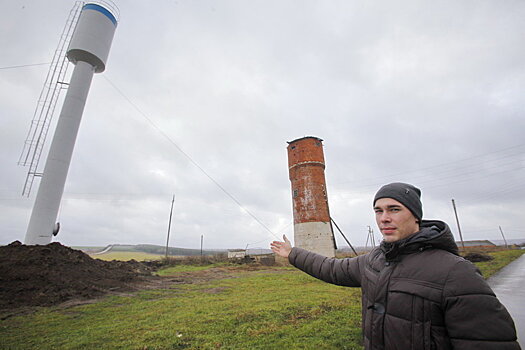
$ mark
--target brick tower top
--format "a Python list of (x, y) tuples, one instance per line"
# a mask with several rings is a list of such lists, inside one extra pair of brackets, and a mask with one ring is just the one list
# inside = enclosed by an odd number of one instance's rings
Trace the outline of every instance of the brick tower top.
[(288, 163), (289, 169), (294, 167), (308, 164), (311, 165), (321, 165), (324, 170), (325, 164), (322, 141), (322, 139), (312, 136), (308, 136), (288, 142)]
[(315, 137), (304, 137), (290, 142), (287, 148), (288, 152), (289, 177), (291, 182), (294, 217), (294, 223), (315, 222), (330, 222), (330, 218), (324, 170), (325, 170), (324, 156), (322, 139)]

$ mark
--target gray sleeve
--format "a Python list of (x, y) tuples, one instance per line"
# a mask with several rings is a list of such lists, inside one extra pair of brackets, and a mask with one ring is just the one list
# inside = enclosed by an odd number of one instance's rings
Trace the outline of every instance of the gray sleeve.
[(364, 263), (364, 256), (360, 256), (355, 258), (347, 258), (343, 259), (329, 258), (300, 248), (294, 247), (291, 252), (288, 258), (290, 263), (297, 268), (314, 277), (329, 283), (343, 286), (356, 287), (361, 287), (361, 270), (360, 265)]

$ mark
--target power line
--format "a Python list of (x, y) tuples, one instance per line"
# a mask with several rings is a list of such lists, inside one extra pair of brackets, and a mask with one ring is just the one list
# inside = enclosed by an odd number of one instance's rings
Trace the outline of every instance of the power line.
[(45, 62), (47, 63), (42, 63), (30, 64), (22, 65), (10, 66), (0, 67), (0, 70), (13, 69), (27, 67), (36, 66), (47, 65), (48, 65), (52, 62)]
[[(385, 179), (402, 176), (408, 176), (417, 178), (434, 177), (438, 174), (444, 174), (456, 172), (463, 169), (468, 169), (467, 174), (472, 172), (472, 166), (484, 166), (489, 162), (497, 162), (506, 158), (520, 156), (524, 155), (524, 151), (519, 149), (525, 147), (525, 144), (521, 144), (491, 152), (477, 155), (450, 162), (437, 164), (433, 166), (400, 172), (373, 178), (367, 178), (365, 183), (359, 186), (360, 188), (371, 187), (375, 187), (383, 183)], [(467, 162), (480, 158), (484, 158), (504, 152), (511, 151), (514, 150), (518, 151), (508, 154), (504, 154), (498, 157), (480, 161), (473, 164)], [(346, 181), (335, 183), (332, 185), (353, 184), (359, 184), (360, 180), (354, 180), (352, 181)], [(421, 172), (425, 172), (425, 174), (414, 175), (410, 176), (410, 174), (417, 174)], [(456, 175), (452, 175), (453, 178)]]
[[(294, 221), (290, 221), (289, 223), (280, 229), (279, 230), (278, 229), (276, 234), (279, 234), (285, 230), (294, 223), (292, 222)], [(262, 239), (264, 240), (256, 241), (258, 242), (249, 243), (248, 242), (247, 247), (256, 244), (267, 241), (267, 239)]]
[[(447, 186), (453, 183), (459, 183), (469, 181), (473, 178), (485, 178), (498, 175), (509, 172), (514, 172), (525, 168), (525, 166), (519, 166), (517, 167), (501, 171), (488, 173), (489, 174), (481, 174), (469, 177), (463, 178), (453, 181), (449, 181), (443, 184), (441, 184), (426, 186), (426, 188), (433, 188), (438, 187)], [(451, 176), (447, 177), (439, 178), (439, 180), (444, 179), (448, 179), (456, 177), (457, 176)], [(463, 175), (459, 174), (458, 177)]]
[[(499, 164), (496, 162), (509, 157), (509, 155), (496, 159), (491, 162), (487, 161), (474, 164), (470, 164), (454, 169), (441, 171), (437, 170), (429, 173), (417, 176), (410, 176), (410, 181), (417, 181), (420, 187), (427, 189), (442, 187), (462, 183), (476, 179), (482, 179), (500, 175), (506, 173), (515, 173), (524, 169), (525, 166), (518, 163), (514, 160), (506, 161)], [(384, 183), (368, 183), (356, 186), (352, 186), (352, 191), (361, 190), (376, 188)], [(493, 166), (487, 166), (488, 163)], [(497, 169), (500, 171), (493, 171)], [(522, 156), (520, 153), (518, 156)], [(417, 170), (412, 171), (416, 172)]]
[(224, 193), (257, 222), (270, 233), (275, 237), (278, 237), (267, 226), (245, 207), (230, 193), (217, 181), (207, 172), (188, 154), (165, 133), (130, 99), (111, 81), (105, 76), (103, 76), (106, 81), (145, 119), (146, 119), (151, 126), (158, 132), (181, 153), (211, 181)]

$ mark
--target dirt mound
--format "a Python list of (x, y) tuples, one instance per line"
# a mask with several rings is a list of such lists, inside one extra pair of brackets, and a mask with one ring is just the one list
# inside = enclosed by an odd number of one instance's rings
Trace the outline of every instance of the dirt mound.
[(472, 262), (480, 262), (489, 261), (494, 259), (495, 258), (489, 255), (480, 253), (473, 252), (465, 255), (464, 258)]
[(72, 299), (89, 299), (100, 296), (109, 292), (124, 292), (136, 290), (136, 286), (151, 275), (152, 268), (134, 260), (128, 262), (116, 261), (105, 261), (93, 259), (81, 251), (72, 249), (64, 246), (59, 243), (53, 243), (46, 245), (27, 246), (16, 241), (8, 245), (0, 247), (0, 309), (11, 309), (23, 306), (47, 306), (63, 302)]

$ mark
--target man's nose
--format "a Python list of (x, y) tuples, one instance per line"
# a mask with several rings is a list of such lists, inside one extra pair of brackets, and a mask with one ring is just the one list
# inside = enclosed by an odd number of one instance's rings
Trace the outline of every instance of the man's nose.
[(389, 214), (385, 212), (383, 212), (380, 217), (380, 221), (383, 222), (390, 222), (391, 219)]

